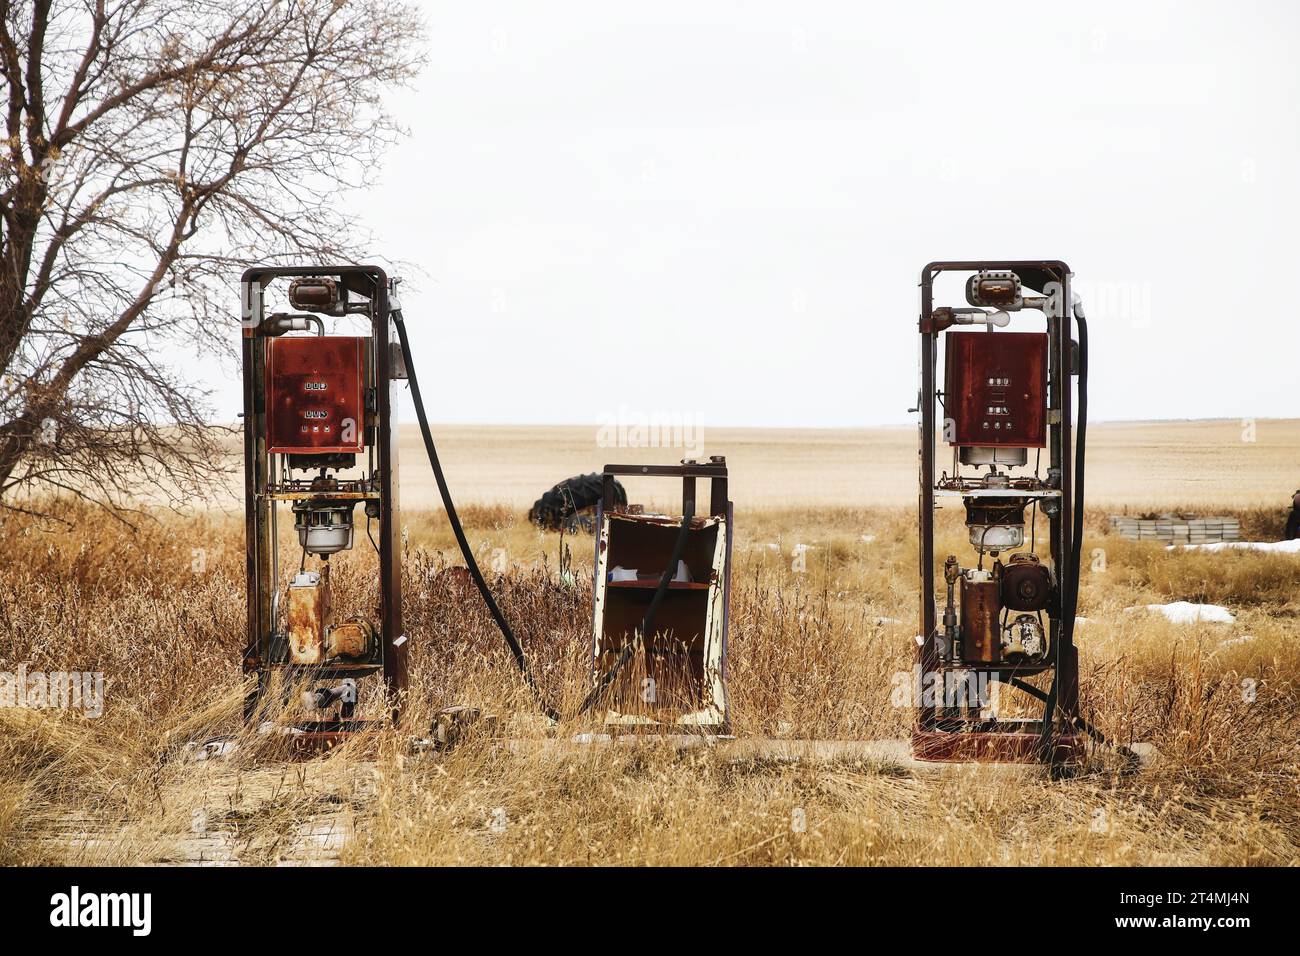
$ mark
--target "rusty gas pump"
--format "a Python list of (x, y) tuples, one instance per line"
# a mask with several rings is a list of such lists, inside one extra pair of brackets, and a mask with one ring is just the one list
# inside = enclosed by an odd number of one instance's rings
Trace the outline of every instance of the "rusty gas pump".
[[(1078, 709), (1078, 658), (1073, 638), (1082, 530), (1084, 440), (1086, 433), (1087, 322), (1071, 290), (1072, 271), (1060, 261), (930, 262), (921, 275), (920, 350), (920, 464), (919, 513), (921, 594), (912, 747), (919, 759), (1073, 762), (1082, 756), (1087, 737)], [(943, 558), (942, 587), (936, 587), (935, 510), (945, 504), (962, 511), (970, 554)], [(1034, 698), (1041, 717), (1010, 717), (1001, 712), (1002, 687), (1016, 688)], [(935, 304), (935, 281), (954, 272), (965, 279), (965, 305)], [(1004, 331), (1015, 316), (1036, 314), (1037, 328)], [(1078, 442), (1073, 429), (1072, 377), (1078, 375)], [(940, 442), (952, 450), (951, 465), (941, 471), (935, 459)], [(1079, 324), (1079, 342), (1071, 340), (1071, 314)], [(943, 356), (942, 388), (937, 374)]]
[[(245, 701), (245, 721), (258, 720), (277, 677), (283, 690), (305, 688), (295, 708), (306, 715), (287, 726), (297, 746), (317, 750), (367, 727), (399, 719), (407, 681), (407, 645), (402, 626), (399, 550), (397, 447), (394, 383), (406, 377), (401, 355), (391, 334), (396, 282), (375, 266), (252, 267), (242, 277), (245, 488), (247, 551), (247, 643), (242, 667), (257, 680)], [(330, 582), (331, 565), (374, 548), (379, 572), (369, 593), (347, 608), (338, 606)], [(383, 675), (386, 714), (367, 720), (357, 718), (360, 682), (370, 675)], [(281, 520), (293, 522), (288, 548), (280, 532)]]

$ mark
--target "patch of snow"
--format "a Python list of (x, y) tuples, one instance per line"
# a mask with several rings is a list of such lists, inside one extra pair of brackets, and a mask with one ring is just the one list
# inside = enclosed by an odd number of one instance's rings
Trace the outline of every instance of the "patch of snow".
[(1188, 545), (1173, 545), (1167, 546), (1167, 550), (1191, 550), (1195, 549), (1213, 551), (1218, 551), (1228, 549), (1241, 549), (1280, 553), (1300, 554), (1300, 538), (1287, 541), (1269, 542), (1248, 542), (1238, 541)]
[(1130, 612), (1140, 610), (1145, 610), (1161, 614), (1173, 623), (1191, 623), (1200, 622), (1233, 623), (1235, 619), (1234, 615), (1225, 607), (1209, 604), (1200, 604), (1182, 601), (1165, 604), (1151, 604), (1126, 608)]
[(873, 534), (862, 534), (861, 537), (861, 541), (868, 543), (874, 542), (876, 540), (876, 536)]

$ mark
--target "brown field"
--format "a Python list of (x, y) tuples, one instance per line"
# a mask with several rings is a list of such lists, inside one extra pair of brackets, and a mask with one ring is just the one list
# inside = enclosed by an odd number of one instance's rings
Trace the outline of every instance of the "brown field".
[[(1239, 507), (1283, 505), (1300, 484), (1300, 420), (1257, 420), (1251, 437), (1240, 420), (1091, 424), (1088, 435), (1088, 494), (1091, 504), (1119, 509), (1228, 504)], [(725, 455), (732, 471), (732, 497), (740, 507), (770, 507), (915, 505), (917, 457), (915, 428), (902, 426), (859, 430), (703, 429), (699, 455)], [(555, 480), (577, 472), (599, 470), (605, 463), (671, 463), (683, 457), (681, 450), (600, 448), (595, 427), (491, 428), (440, 426), (434, 436), (458, 500), (526, 507)], [(403, 501), (414, 507), (438, 507), (437, 489), (427, 468), (417, 427), (403, 426), (401, 453), (405, 468), (402, 480)]]
[[(1135, 776), (1102, 759), (1073, 780), (1051, 781), (1040, 768), (924, 771), (887, 757), (784, 761), (729, 748), (562, 746), (594, 721), (568, 721), (553, 729), (536, 716), (477, 596), (459, 597), (438, 570), (460, 562), (413, 433), (403, 435), (407, 628), (414, 642), (408, 727), (354, 743), (312, 763), (287, 762), (266, 737), (250, 735), (228, 760), (185, 760), (184, 744), (239, 732), (244, 562), (241, 523), (220, 508), (180, 516), (160, 511), (132, 532), (74, 505), (57, 505), (74, 530), (6, 517), (0, 559), (0, 671), (102, 670), (107, 679), (105, 714), (0, 707), (0, 864), (72, 863), (667, 864), (1300, 864), (1300, 555), (1175, 552), (1106, 535), (1106, 511), (1181, 507), (1240, 515), (1247, 537), (1278, 537), (1288, 496), (1300, 483), (1300, 422), (1259, 421), (1251, 443), (1237, 421), (1093, 426), (1087, 550), (1105, 549), (1106, 569), (1085, 574), (1080, 597), (1083, 698), (1088, 717), (1117, 741), (1150, 741), (1161, 757)], [(901, 738), (910, 714), (889, 701), (893, 677), (910, 667), (916, 613), (915, 458), (911, 429), (795, 432), (708, 429), (702, 453), (728, 455), (737, 510), (730, 687), (736, 737), (844, 740)], [(568, 584), (557, 574), (559, 539), (528, 526), (522, 510), (554, 480), (616, 460), (673, 461), (680, 453), (598, 448), (594, 429), (438, 428), (441, 451), (476, 549), (506, 548), (512, 568), (493, 584), (527, 646), (544, 692), (569, 712), (586, 689), (592, 539), (569, 537), (576, 575)], [(424, 732), (436, 708), (471, 702), (503, 716), (501, 735), (477, 734), (447, 755), (412, 755), (408, 738)], [(1237, 615), (1235, 624), (1176, 625), (1127, 607), (1177, 600), (1223, 603)], [(352, 568), (334, 579), (341, 600), (359, 600), (368, 584), (369, 554), (358, 548)], [(940, 553), (964, 531), (950, 514), (941, 525)], [(790, 566), (795, 544), (812, 545), (803, 574)], [(654, 485), (631, 486), (633, 500), (647, 500)]]
[[(1281, 507), (1300, 484), (1300, 420), (1259, 419), (1251, 436), (1242, 420), (1117, 423), (1093, 423), (1088, 436), (1088, 494), (1090, 505), (1122, 510), (1218, 505)], [(821, 506), (864, 507), (913, 505), (916, 498), (916, 431), (910, 426), (863, 429), (790, 429), (702, 428), (697, 456), (725, 455), (732, 471), (732, 497), (740, 507), (759, 508)], [(602, 448), (597, 426), (484, 426), (436, 425), (433, 435), (457, 501), (525, 509), (555, 481), (576, 473), (598, 471), (606, 463), (674, 463), (686, 454), (680, 448)], [(400, 434), (402, 504), (411, 510), (441, 507), (417, 426), (405, 423)], [(242, 508), (242, 471), (213, 503), (223, 508)], [(639, 500), (653, 501), (657, 484), (644, 484)]]

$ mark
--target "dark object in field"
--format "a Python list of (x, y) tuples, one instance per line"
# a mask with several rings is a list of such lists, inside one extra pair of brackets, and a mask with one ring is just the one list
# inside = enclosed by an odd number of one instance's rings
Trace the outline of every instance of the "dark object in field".
[[(529, 520), (543, 529), (575, 532), (580, 529), (589, 533), (594, 533), (595, 527), (594, 513), (602, 495), (602, 477), (598, 472), (568, 478), (557, 484), (543, 495), (529, 510)], [(614, 481), (615, 506), (622, 507), (627, 506), (627, 494), (621, 483)]]
[(1284, 540), (1292, 540), (1300, 538), (1300, 490), (1297, 490), (1292, 500), (1292, 509), (1286, 524), (1284, 534)]

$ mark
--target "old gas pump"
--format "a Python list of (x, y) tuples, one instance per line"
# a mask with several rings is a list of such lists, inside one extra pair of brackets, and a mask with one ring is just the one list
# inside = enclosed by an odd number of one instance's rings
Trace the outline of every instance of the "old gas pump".
[[(402, 627), (394, 382), (405, 377), (401, 355), (390, 333), (396, 283), (373, 265), (248, 269), (242, 278), (245, 481), (247, 553), (247, 645), (242, 666), (257, 680), (245, 703), (245, 720), (256, 720), (277, 676), (283, 689), (306, 688), (295, 708), (303, 715), (289, 726), (299, 746), (327, 746), (382, 720), (357, 718), (360, 684), (367, 676), (383, 674), (386, 717), (398, 721), (407, 682), (407, 646)], [(330, 568), (344, 560), (359, 560), (361, 550), (375, 550), (378, 573), (362, 598), (345, 607), (335, 600)], [(292, 524), (292, 533), (281, 536), (281, 521)]]
[[(1073, 638), (1082, 530), (1083, 440), (1086, 433), (1086, 323), (1071, 290), (1072, 271), (1060, 261), (931, 262), (922, 272), (920, 322), (920, 628), (917, 653), (919, 680), (912, 739), (914, 755), (929, 760), (1076, 761), (1087, 740), (1078, 713), (1078, 660)], [(935, 508), (957, 506), (965, 520), (967, 551), (938, 558), (935, 552)], [(1002, 686), (1029, 693), (1042, 717), (1008, 717), (999, 712)], [(964, 279), (965, 305), (936, 304), (935, 280), (955, 273)], [(1072, 376), (1079, 375), (1077, 456), (1073, 428)], [(936, 445), (951, 449), (951, 465), (939, 470)], [(1081, 331), (1077, 344), (1070, 335), (1072, 311)], [(1046, 688), (1026, 679), (1045, 674)], [(1014, 316), (1021, 328), (1008, 331)]]

